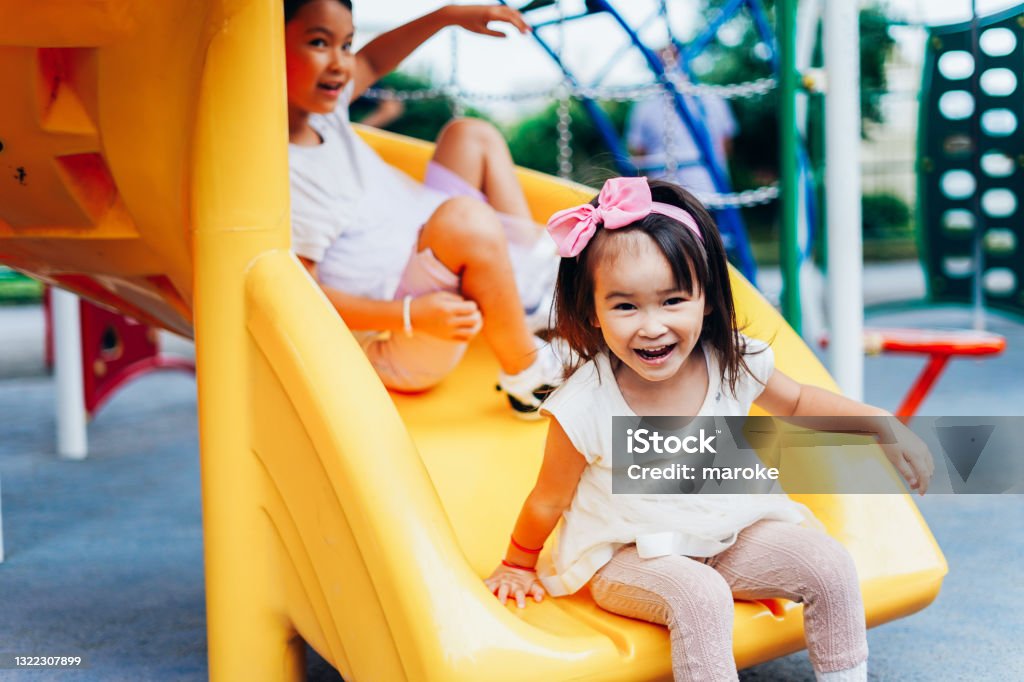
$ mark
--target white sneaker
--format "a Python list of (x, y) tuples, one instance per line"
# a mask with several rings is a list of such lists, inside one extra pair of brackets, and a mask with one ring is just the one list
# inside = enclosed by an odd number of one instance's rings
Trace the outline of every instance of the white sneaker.
[(563, 344), (557, 338), (554, 343), (550, 344), (534, 336), (537, 347), (537, 353), (534, 362), (527, 368), (516, 374), (510, 375), (499, 371), (498, 389), (505, 392), (511, 407), (519, 417), (531, 420), (541, 418), (538, 411), (543, 399), (562, 383), (564, 369), (562, 360), (558, 351)]

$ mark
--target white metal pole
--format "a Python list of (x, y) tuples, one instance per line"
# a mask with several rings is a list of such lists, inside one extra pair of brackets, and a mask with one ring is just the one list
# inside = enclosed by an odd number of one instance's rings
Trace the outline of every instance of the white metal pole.
[[(798, 270), (802, 328), (802, 337), (810, 344), (819, 343), (828, 326), (825, 318), (824, 275), (813, 259), (801, 257), (800, 266)], [(821, 0), (800, 0), (797, 5), (796, 44), (796, 71), (803, 76), (811, 75), (813, 54), (818, 41), (822, 13)], [(809, 252), (809, 241), (811, 236), (810, 193), (808, 174), (813, 173), (808, 156), (807, 163), (798, 165), (800, 169), (797, 185), (800, 198), (798, 213), (797, 242), (802, 256)], [(796, 121), (799, 135), (807, 145), (809, 95), (801, 93), (796, 99)], [(812, 85), (815, 91), (824, 87), (816, 82)]]
[(828, 289), (827, 298), (831, 332), (829, 361), (831, 370), (842, 392), (850, 398), (863, 399), (863, 318), (860, 147), (859, 26), (858, 3), (854, 0), (830, 0), (825, 3), (823, 36), (827, 89), (825, 105), (826, 131), (826, 208), (828, 220)]
[[(818, 28), (821, 17), (821, 8), (819, 0), (801, 0), (797, 7), (796, 48), (796, 66), (798, 73), (805, 74), (810, 70), (814, 50), (817, 40)], [(805, 96), (797, 97), (796, 105), (798, 130), (802, 136), (806, 137), (807, 129), (807, 111), (809, 98)]]
[(56, 396), (57, 450), (59, 456), (69, 459), (84, 459), (87, 454), (86, 413), (84, 398), (84, 389), (79, 299), (76, 295), (53, 287), (51, 292), (54, 338), (54, 353)]
[(3, 525), (2, 512), (2, 485), (0, 485), (0, 563), (3, 563), (5, 557), (4, 554)]

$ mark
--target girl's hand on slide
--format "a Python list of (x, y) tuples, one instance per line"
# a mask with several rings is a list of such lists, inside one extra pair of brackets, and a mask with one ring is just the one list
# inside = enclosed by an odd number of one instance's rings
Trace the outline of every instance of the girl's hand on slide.
[(476, 303), (451, 292), (439, 291), (414, 298), (410, 307), (410, 315), (413, 329), (442, 339), (463, 342), (469, 342), (483, 327), (483, 318)]
[(925, 443), (911, 430), (902, 423), (896, 422), (892, 442), (880, 444), (889, 460), (908, 484), (910, 488), (918, 491), (921, 495), (925, 494), (934, 471), (934, 462), (932, 454)]
[(526, 594), (532, 596), (535, 602), (541, 602), (546, 593), (538, 579), (535, 571), (512, 568), (500, 564), (489, 577), (484, 581), (489, 590), (496, 595), (500, 603), (504, 605), (510, 596), (514, 598), (519, 608), (524, 608), (526, 604)]
[(445, 8), (449, 14), (448, 18), (451, 25), (457, 25), (469, 31), (480, 34), (502, 38), (507, 37), (503, 33), (489, 28), (488, 24), (495, 21), (508, 23), (516, 27), (522, 35), (532, 30), (519, 12), (512, 8), (502, 5), (452, 5)]

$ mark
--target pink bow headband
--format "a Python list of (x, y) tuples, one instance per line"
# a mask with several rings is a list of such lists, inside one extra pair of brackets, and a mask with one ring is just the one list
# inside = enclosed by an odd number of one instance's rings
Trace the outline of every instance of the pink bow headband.
[(616, 229), (630, 225), (652, 213), (660, 214), (676, 220), (691, 230), (702, 243), (703, 239), (698, 223), (689, 212), (669, 204), (653, 201), (650, 188), (645, 177), (621, 177), (607, 180), (599, 194), (597, 207), (588, 203), (557, 212), (548, 221), (547, 230), (557, 245), (560, 256), (564, 258), (575, 257), (585, 248), (601, 225), (606, 229)]

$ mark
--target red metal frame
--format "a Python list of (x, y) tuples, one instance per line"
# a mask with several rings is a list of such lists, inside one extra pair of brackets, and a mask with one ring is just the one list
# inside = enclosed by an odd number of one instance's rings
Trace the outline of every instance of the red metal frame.
[[(865, 330), (864, 339), (865, 352), (869, 354), (889, 353), (929, 355), (929, 360), (903, 399), (895, 415), (907, 420), (915, 415), (918, 408), (930, 392), (952, 357), (961, 356), (973, 356), (977, 357), (1001, 354), (1005, 350), (1006, 341), (1003, 336), (989, 332), (968, 330), (937, 330), (894, 328), (874, 328)], [(827, 346), (828, 339), (824, 338), (821, 345)]]
[[(168, 369), (195, 373), (195, 366), (191, 360), (160, 354), (156, 328), (98, 306), (84, 299), (80, 299), (80, 318), (82, 347), (84, 402), (90, 418), (125, 384), (149, 372)], [(52, 313), (48, 286), (44, 293), (44, 307), (46, 324), (45, 337), (45, 358), (48, 366), (53, 366), (53, 346)]]
[(988, 332), (968, 330), (877, 329), (866, 331), (865, 345), (867, 350), (876, 342), (879, 346), (879, 352), (928, 355), (930, 359), (911, 387), (895, 414), (899, 417), (909, 418), (913, 416), (932, 388), (953, 356), (988, 356), (1002, 353), (1006, 346), (1006, 339), (1000, 335)]

